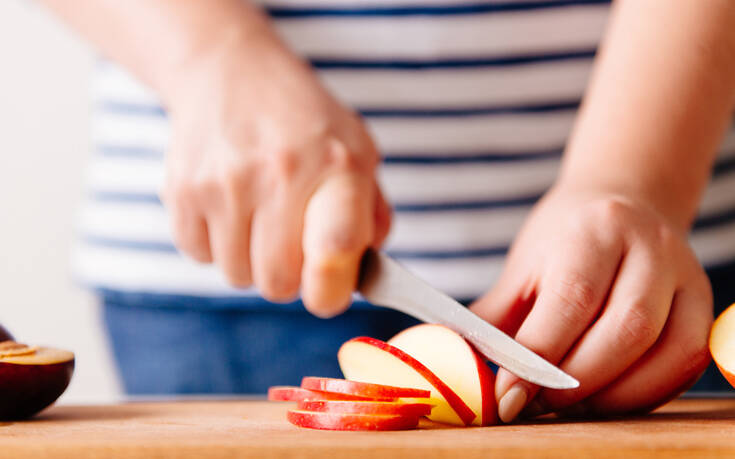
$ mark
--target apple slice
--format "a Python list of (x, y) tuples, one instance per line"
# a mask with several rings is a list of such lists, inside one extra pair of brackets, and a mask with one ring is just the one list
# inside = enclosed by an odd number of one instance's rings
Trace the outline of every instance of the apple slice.
[(294, 386), (273, 386), (268, 389), (268, 400), (275, 401), (290, 401), (313, 400), (340, 401), (381, 401), (386, 402), (395, 401), (395, 398), (383, 398), (365, 397), (354, 395), (331, 393), (306, 389)]
[(302, 400), (297, 404), (298, 409), (313, 412), (321, 412), (359, 414), (388, 415), (392, 415), (416, 417), (427, 416), (431, 413), (432, 405), (425, 403), (382, 402), (370, 401), (337, 401), (315, 400)]
[(343, 344), (338, 353), (338, 360), (342, 371), (347, 379), (355, 381), (390, 385), (425, 389), (430, 391), (430, 397), (415, 400), (424, 403), (429, 403), (435, 406), (429, 418), (434, 421), (458, 425), (469, 425), (476, 416), (470, 407), (444, 382), (428, 368), (410, 355), (398, 348), (380, 340), (368, 337), (356, 337)]
[(326, 430), (344, 430), (348, 431), (367, 430), (372, 431), (405, 430), (416, 428), (418, 424), (419, 417), (415, 416), (385, 415), (357, 414), (334, 413), (328, 412), (314, 412), (298, 410), (290, 410), (287, 414), (288, 421), (297, 426), (308, 428)]
[(421, 324), (406, 329), (390, 339), (388, 343), (400, 349), (413, 357), (423, 364), (457, 393), (476, 415), (473, 425), (492, 425), (497, 423), (497, 409), (494, 391), (495, 376), (478, 352), (460, 335), (445, 326), (436, 324)]
[(302, 381), (301, 387), (308, 390), (357, 396), (374, 400), (381, 398), (426, 398), (430, 396), (430, 391), (422, 389), (403, 387), (398, 387), (380, 384), (375, 384), (353, 381), (342, 379), (310, 377), (304, 377)]
[(720, 371), (730, 384), (735, 388), (735, 304), (728, 307), (715, 321), (712, 326), (709, 341), (709, 345), (710, 351), (715, 362)]

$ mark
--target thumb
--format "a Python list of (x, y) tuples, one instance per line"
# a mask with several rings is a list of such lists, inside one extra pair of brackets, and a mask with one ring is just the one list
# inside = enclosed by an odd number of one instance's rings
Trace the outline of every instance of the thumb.
[(305, 210), (303, 239), (304, 261), (302, 273), (302, 296), (306, 309), (319, 317), (329, 317), (341, 313), (349, 306), (352, 294), (356, 286), (361, 257), (366, 248), (373, 242), (375, 231), (375, 188), (371, 178), (358, 173), (348, 173), (330, 177), (318, 188), (309, 201)]

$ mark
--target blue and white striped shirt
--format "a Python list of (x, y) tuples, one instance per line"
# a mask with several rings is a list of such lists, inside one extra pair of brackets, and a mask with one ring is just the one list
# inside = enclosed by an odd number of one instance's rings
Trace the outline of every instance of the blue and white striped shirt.
[[(385, 249), (422, 278), (456, 298), (471, 299), (485, 292), (499, 276), (506, 252), (531, 207), (555, 180), (561, 155), (588, 78), (596, 49), (608, 18), (609, 2), (597, 0), (500, 0), (455, 2), (448, 0), (264, 0), (280, 34), (296, 52), (308, 58), (327, 87), (341, 100), (361, 112), (384, 157), (379, 180), (395, 211), (394, 225)], [(157, 195), (163, 180), (163, 157), (169, 134), (166, 115), (154, 95), (113, 64), (101, 64), (95, 89), (94, 157), (89, 172), (89, 191), (81, 219), (81, 235), (75, 259), (76, 271), (83, 282), (99, 288), (119, 291), (228, 299), (244, 306), (258, 302), (256, 291), (231, 289), (215, 267), (196, 264), (178, 253), (173, 245), (166, 213)], [(690, 241), (705, 267), (735, 262), (735, 130), (731, 130), (724, 141)]]

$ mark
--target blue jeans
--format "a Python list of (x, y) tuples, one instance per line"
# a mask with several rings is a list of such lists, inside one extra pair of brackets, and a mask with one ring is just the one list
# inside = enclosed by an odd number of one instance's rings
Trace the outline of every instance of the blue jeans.
[[(264, 393), (270, 385), (298, 385), (303, 375), (340, 377), (336, 354), (341, 344), (351, 338), (363, 335), (386, 340), (399, 331), (416, 323), (414, 319), (397, 312), (361, 305), (334, 319), (324, 320), (310, 316), (298, 303), (286, 306), (270, 305), (241, 309), (236, 302), (201, 305), (204, 300), (191, 297), (173, 297), (153, 295), (137, 295), (120, 292), (103, 292), (104, 319), (126, 392), (130, 394), (243, 393)], [(717, 314), (735, 300), (735, 266), (709, 270), (715, 296), (715, 310)], [(713, 364), (692, 389), (700, 391), (728, 390), (729, 386)]]
[[(360, 335), (388, 339), (402, 329), (417, 323), (414, 319), (394, 311), (366, 306), (351, 309), (343, 315), (327, 320), (316, 318), (300, 308), (271, 305), (267, 308), (253, 309), (213, 308), (182, 306), (181, 298), (170, 297), (168, 306), (165, 297), (154, 298), (117, 292), (103, 294), (104, 319), (125, 390), (129, 394), (249, 394), (264, 393), (270, 385), (299, 385), (303, 376), (341, 377), (337, 361), (337, 351), (343, 342)], [(189, 302), (197, 303), (190, 297)]]

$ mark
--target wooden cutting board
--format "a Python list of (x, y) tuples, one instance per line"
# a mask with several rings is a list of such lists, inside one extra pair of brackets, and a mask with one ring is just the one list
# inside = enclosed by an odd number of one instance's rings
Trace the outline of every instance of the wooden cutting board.
[(250, 401), (135, 403), (107, 406), (62, 406), (52, 408), (34, 420), (0, 425), (0, 457), (16, 458), (47, 457), (52, 458), (71, 457), (81, 459), (96, 457), (149, 458), (168, 457), (209, 459), (238, 457), (267, 458), (318, 458), (322, 459), (379, 457), (384, 458), (483, 458), (593, 457), (599, 459), (610, 457), (735, 457), (735, 399), (697, 400), (677, 400), (648, 416), (601, 421), (585, 421), (565, 422), (549, 419), (527, 424), (478, 428), (440, 428), (430, 427), (404, 432), (335, 432), (300, 429), (289, 424), (284, 417), (291, 404)]

